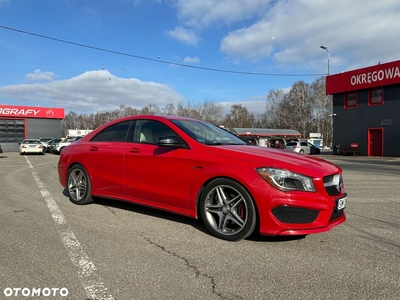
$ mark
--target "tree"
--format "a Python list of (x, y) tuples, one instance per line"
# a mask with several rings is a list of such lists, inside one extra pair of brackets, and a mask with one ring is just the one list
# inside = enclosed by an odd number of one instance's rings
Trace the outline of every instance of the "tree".
[(236, 104), (231, 106), (230, 114), (226, 115), (225, 120), (224, 118), (223, 124), (225, 127), (232, 128), (247, 128), (252, 127), (255, 118), (253, 114), (249, 113), (247, 108), (242, 106), (241, 104)]

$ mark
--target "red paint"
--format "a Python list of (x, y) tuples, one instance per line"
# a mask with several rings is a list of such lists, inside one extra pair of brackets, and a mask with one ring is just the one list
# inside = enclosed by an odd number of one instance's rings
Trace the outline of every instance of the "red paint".
[[(283, 150), (252, 146), (240, 143), (208, 145), (200, 142), (177, 126), (174, 121), (183, 120), (196, 121), (190, 119), (171, 116), (131, 116), (112, 121), (97, 128), (78, 141), (65, 148), (60, 156), (58, 164), (59, 183), (66, 188), (68, 170), (72, 164), (80, 164), (85, 168), (91, 181), (91, 195), (126, 201), (196, 218), (198, 218), (198, 198), (206, 184), (217, 178), (230, 178), (243, 186), (251, 196), (258, 213), (260, 233), (266, 235), (301, 235), (327, 231), (331, 228), (344, 222), (346, 218), (345, 212), (331, 220), (331, 216), (336, 206), (335, 201), (345, 196), (344, 185), (340, 188), (335, 196), (329, 195), (324, 185), (324, 178), (336, 174), (342, 174), (342, 170), (335, 165), (322, 159)], [(96, 141), (102, 131), (115, 124), (142, 120), (153, 120), (164, 124), (184, 141), (184, 146), (175, 147), (159, 146), (155, 143), (134, 141), (140, 134), (139, 128), (131, 127), (125, 136), (128, 141)], [(284, 192), (274, 187), (257, 173), (256, 169), (261, 167), (271, 167), (285, 171), (288, 170), (312, 178), (316, 192), (293, 190)], [(314, 221), (302, 223), (282, 223), (273, 214), (273, 208), (288, 206), (319, 211)]]

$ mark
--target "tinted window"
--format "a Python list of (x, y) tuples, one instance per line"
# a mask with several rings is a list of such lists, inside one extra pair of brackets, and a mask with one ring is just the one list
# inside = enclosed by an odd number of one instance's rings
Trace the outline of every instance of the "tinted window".
[(297, 146), (297, 143), (295, 142), (290, 142), (285, 145), (287, 146)]
[(173, 120), (174, 123), (184, 131), (191, 137), (197, 141), (204, 144), (209, 145), (216, 145), (227, 144), (231, 145), (233, 144), (246, 145), (246, 143), (242, 140), (233, 134), (221, 128), (208, 123), (192, 120)]
[(110, 126), (98, 133), (92, 140), (93, 141), (110, 141), (121, 142), (126, 141), (129, 130), (132, 122), (130, 121), (127, 121), (119, 123)]
[(151, 120), (137, 120), (135, 128), (135, 132), (133, 141), (136, 142), (149, 143), (156, 144), (160, 137), (173, 136), (177, 136), (175, 132), (166, 125), (160, 122)]

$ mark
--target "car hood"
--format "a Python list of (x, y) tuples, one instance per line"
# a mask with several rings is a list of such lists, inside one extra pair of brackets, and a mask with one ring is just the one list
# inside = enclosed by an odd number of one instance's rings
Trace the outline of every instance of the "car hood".
[(320, 177), (325, 175), (338, 173), (342, 171), (340, 168), (332, 163), (320, 158), (303, 154), (296, 153), (291, 151), (274, 149), (264, 147), (244, 145), (225, 145), (223, 146), (212, 146), (208, 147), (210, 152), (214, 155), (225, 157), (237, 160), (253, 162), (258, 166), (255, 167), (270, 167), (290, 170), (290, 171), (314, 177)]

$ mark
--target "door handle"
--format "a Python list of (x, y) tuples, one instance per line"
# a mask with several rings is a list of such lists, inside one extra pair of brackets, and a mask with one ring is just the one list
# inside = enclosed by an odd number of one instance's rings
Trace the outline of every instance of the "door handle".
[(92, 146), (89, 148), (89, 151), (93, 152), (97, 152), (98, 151), (98, 147)]
[(139, 148), (131, 148), (130, 147), (129, 152), (134, 153), (140, 153), (141, 151), (141, 149)]

